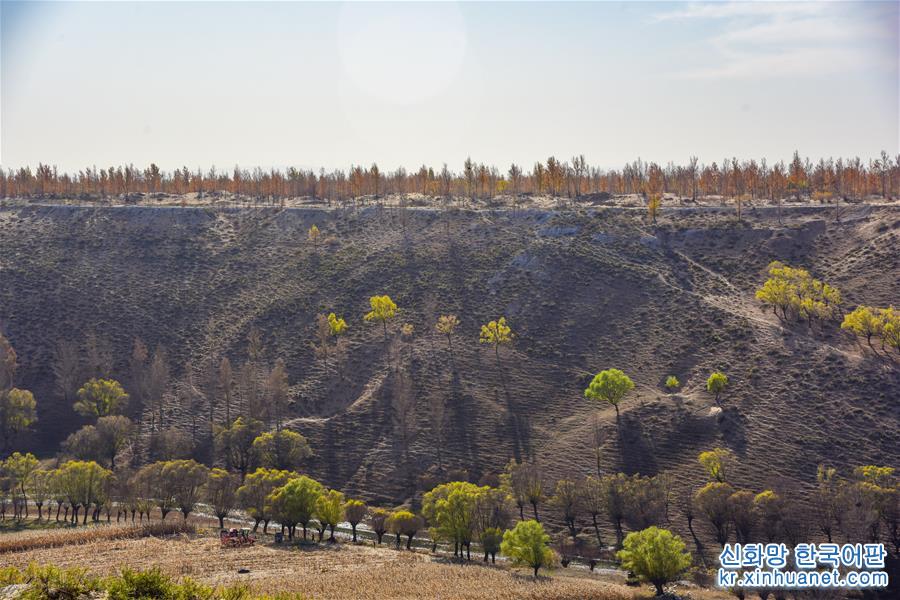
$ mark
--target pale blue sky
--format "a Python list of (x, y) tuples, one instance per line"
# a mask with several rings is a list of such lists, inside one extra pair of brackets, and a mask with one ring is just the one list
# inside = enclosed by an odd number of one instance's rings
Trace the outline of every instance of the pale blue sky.
[(1, 2), (0, 161), (5, 168), (48, 162), (67, 170), (132, 162), (142, 166), (154, 161), (162, 167), (296, 166), (333, 168), (377, 161), (383, 169), (447, 163), (456, 170), (466, 156), (503, 167), (514, 161), (527, 166), (552, 154), (565, 159), (582, 152), (591, 164), (615, 168), (632, 159), (684, 162), (694, 153), (707, 163), (729, 156), (783, 159), (797, 147), (805, 156), (874, 156), (882, 150), (899, 153), (898, 2), (613, 3), (484, 3), (390, 4), (202, 2), (22, 3)]

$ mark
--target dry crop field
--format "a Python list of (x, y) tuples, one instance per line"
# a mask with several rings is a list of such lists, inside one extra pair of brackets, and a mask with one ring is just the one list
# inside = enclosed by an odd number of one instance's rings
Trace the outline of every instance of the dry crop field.
[[(111, 575), (126, 567), (142, 570), (158, 567), (175, 578), (190, 577), (202, 583), (217, 585), (246, 584), (254, 593), (299, 592), (314, 598), (353, 598), (377, 600), (419, 597), (505, 600), (524, 598), (622, 600), (650, 595), (649, 589), (624, 586), (624, 574), (590, 574), (584, 569), (558, 569), (535, 582), (526, 570), (484, 566), (475, 561), (469, 564), (454, 564), (445, 559), (420, 552), (396, 551), (391, 548), (349, 543), (311, 546), (261, 544), (247, 549), (221, 549), (213, 530), (198, 529), (196, 533), (137, 537), (130, 528), (100, 526), (95, 528), (0, 534), (0, 563), (24, 569), (30, 563), (86, 568), (95, 575)], [(724, 595), (691, 587), (693, 597), (716, 598)], [(14, 540), (22, 542), (16, 550)], [(43, 538), (46, 544), (36, 544)]]

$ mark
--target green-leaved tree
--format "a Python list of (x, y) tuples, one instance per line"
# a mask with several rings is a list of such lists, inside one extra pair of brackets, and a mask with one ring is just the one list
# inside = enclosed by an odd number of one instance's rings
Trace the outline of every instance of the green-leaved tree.
[(589, 385), (584, 391), (584, 396), (589, 399), (601, 401), (611, 405), (615, 408), (617, 423), (619, 419), (619, 405), (622, 400), (634, 387), (634, 383), (622, 370), (612, 368), (602, 371), (595, 376)]
[(673, 581), (691, 565), (691, 554), (685, 551), (685, 545), (679, 536), (673, 535), (670, 531), (653, 526), (641, 531), (629, 533), (624, 542), (624, 548), (616, 554), (622, 562), (622, 567), (634, 573), (642, 580), (651, 583), (655, 588), (657, 597), (664, 594), (664, 585), (668, 582)]
[(78, 399), (74, 405), (74, 409), (80, 414), (87, 417), (99, 418), (119, 413), (124, 409), (128, 396), (119, 382), (111, 379), (102, 379), (92, 378), (81, 387), (76, 394)]
[(549, 567), (555, 562), (555, 554), (549, 546), (550, 536), (546, 534), (542, 525), (535, 520), (519, 521), (512, 530), (508, 530), (504, 533), (501, 545), (501, 553), (507, 556), (516, 564), (530, 567), (537, 578), (540, 567)]

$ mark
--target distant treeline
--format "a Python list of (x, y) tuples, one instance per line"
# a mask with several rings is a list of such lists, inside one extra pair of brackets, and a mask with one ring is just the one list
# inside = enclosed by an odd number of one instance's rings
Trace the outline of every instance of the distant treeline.
[(259, 200), (277, 200), (295, 197), (313, 197), (335, 202), (365, 196), (412, 193), (445, 198), (462, 197), (487, 199), (499, 195), (543, 194), (571, 197), (602, 193), (658, 195), (666, 193), (694, 199), (700, 196), (783, 199), (810, 196), (820, 199), (835, 197), (860, 199), (869, 196), (893, 197), (900, 194), (900, 155), (892, 158), (886, 152), (865, 162), (859, 158), (809, 160), (795, 152), (791, 161), (769, 165), (765, 159), (740, 160), (733, 157), (703, 165), (693, 156), (685, 165), (648, 163), (639, 159), (619, 169), (606, 170), (588, 165), (583, 154), (564, 161), (552, 156), (544, 162), (536, 162), (530, 169), (513, 163), (506, 171), (466, 159), (460, 172), (450, 169), (446, 163), (439, 170), (424, 165), (414, 172), (401, 168), (385, 173), (374, 163), (370, 167), (352, 166), (349, 170), (317, 171), (292, 168), (285, 170), (243, 169), (237, 166), (231, 171), (192, 169), (185, 167), (168, 172), (153, 164), (143, 169), (130, 165), (86, 168), (75, 173), (62, 173), (55, 166), (39, 164), (35, 171), (29, 167), (6, 170), (0, 168), (0, 197), (70, 197), (101, 198), (145, 194), (175, 194), (222, 192)]

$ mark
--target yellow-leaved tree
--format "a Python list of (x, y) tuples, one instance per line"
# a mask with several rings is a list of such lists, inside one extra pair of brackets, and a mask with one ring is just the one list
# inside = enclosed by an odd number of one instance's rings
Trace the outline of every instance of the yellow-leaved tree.
[(861, 336), (865, 336), (869, 345), (871, 345), (871, 338), (879, 332), (880, 322), (875, 311), (870, 307), (861, 305), (846, 315), (840, 328), (849, 330)]
[(459, 320), (456, 315), (450, 314), (448, 315), (442, 315), (439, 317), (435, 327), (438, 332), (446, 336), (448, 340), (448, 349), (452, 349), (452, 336), (459, 324)]
[(728, 377), (723, 373), (716, 371), (711, 374), (707, 380), (707, 390), (715, 395), (715, 402), (718, 406), (721, 392), (728, 386)]
[(388, 295), (376, 296), (370, 297), (370, 304), (371, 310), (363, 316), (365, 321), (375, 321), (379, 322), (383, 325), (383, 329), (385, 340), (387, 340), (387, 322), (395, 317), (398, 309), (396, 304)]
[(712, 480), (716, 482), (727, 482), (727, 474), (730, 470), (731, 466), (735, 464), (736, 460), (733, 454), (730, 450), (716, 446), (713, 450), (701, 452), (698, 456), (698, 460)]
[(842, 300), (839, 290), (811, 276), (809, 272), (800, 268), (794, 268), (774, 260), (768, 267), (769, 278), (755, 294), (756, 298), (764, 304), (772, 307), (774, 314), (786, 322), (794, 318), (804, 320), (810, 325), (815, 321), (824, 322), (834, 318), (839, 314)]
[(661, 199), (659, 194), (653, 194), (649, 197), (647, 206), (648, 214), (653, 224), (656, 224), (657, 218), (658, 213), (661, 205)]
[(312, 242), (315, 248), (317, 246), (318, 240), (320, 236), (320, 231), (317, 225), (313, 224), (309, 229), (307, 234), (308, 240)]
[(331, 336), (336, 338), (344, 333), (347, 328), (347, 323), (342, 317), (338, 317), (332, 312), (327, 317), (329, 327)]
[(75, 411), (84, 416), (98, 418), (118, 413), (122, 410), (129, 397), (124, 390), (119, 382), (111, 379), (100, 379), (92, 378), (77, 391), (78, 400), (74, 406)]
[(505, 317), (500, 318), (481, 326), (480, 339), (480, 343), (486, 344), (490, 344), (494, 347), (497, 363), (499, 369), (500, 363), (499, 349), (501, 345), (508, 344), (512, 342), (514, 335), (513, 331), (507, 324)]
[(882, 322), (882, 328), (881, 335), (883, 345), (887, 344), (890, 347), (900, 352), (900, 313), (896, 312), (892, 305), (886, 309), (881, 309)]
[(329, 344), (334, 343), (337, 348), (339, 338), (344, 334), (348, 326), (344, 319), (332, 312), (327, 315), (323, 314), (319, 314), (316, 319), (316, 337), (319, 343), (313, 345), (316, 352), (323, 356), (326, 367), (328, 364)]

